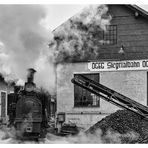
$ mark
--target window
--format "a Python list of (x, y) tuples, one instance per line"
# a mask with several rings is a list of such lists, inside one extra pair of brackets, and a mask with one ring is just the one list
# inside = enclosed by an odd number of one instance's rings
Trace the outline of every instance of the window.
[(6, 103), (7, 93), (5, 91), (1, 91), (1, 96), (0, 101), (1, 99), (1, 106), (0, 104), (1, 108), (1, 117), (6, 117), (6, 105), (7, 101)]
[(117, 44), (117, 25), (110, 25), (108, 26), (107, 27), (107, 31), (105, 32), (103, 32), (103, 42), (104, 40), (103, 45), (108, 45), (106, 44), (110, 45), (114, 45)]
[[(100, 98), (94, 94), (80, 87), (81, 86), (74, 85), (74, 107), (100, 107)], [(99, 74), (85, 74), (83, 75), (95, 81), (99, 82), (100, 77)], [(75, 74), (74, 77), (78, 75), (79, 74)]]

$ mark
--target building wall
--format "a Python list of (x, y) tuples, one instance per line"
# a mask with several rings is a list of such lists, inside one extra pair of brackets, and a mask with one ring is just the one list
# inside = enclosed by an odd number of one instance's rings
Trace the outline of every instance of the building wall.
[[(100, 45), (98, 48), (99, 55), (98, 55), (97, 59), (92, 59), (96, 61), (119, 60), (146, 59), (148, 59), (148, 19), (142, 16), (135, 18), (134, 14), (135, 12), (128, 7), (124, 5), (108, 5), (109, 9), (109, 12), (112, 16), (111, 25), (117, 25), (117, 44), (113, 45)], [(91, 73), (88, 68), (87, 62), (81, 62), (77, 63), (69, 63), (61, 65), (62, 64), (57, 64), (57, 112), (66, 112), (66, 121), (70, 120), (78, 125), (88, 128), (90, 126), (107, 115), (114, 112), (119, 108), (103, 100), (102, 99), (100, 103), (100, 107), (92, 107), (74, 108), (74, 85), (70, 82), (75, 73)], [(130, 98), (139, 102), (144, 105), (147, 105), (147, 71), (122, 71), (118, 72), (114, 71), (115, 72), (100, 72), (100, 83), (101, 83), (118, 92)], [(124, 54), (119, 54), (119, 51), (122, 44), (124, 48)]]
[[(99, 59), (142, 59), (147, 58), (148, 48), (148, 19), (142, 16), (140, 16), (137, 18), (135, 18), (134, 13), (131, 9), (124, 5), (109, 5), (109, 12), (112, 16), (111, 25), (117, 25), (117, 44), (115, 45), (108, 45), (104, 46), (103, 44), (99, 50)], [(119, 49), (121, 46), (122, 44), (124, 47), (125, 53), (124, 57), (118, 54)]]
[[(100, 120), (107, 115), (114, 112), (119, 108), (101, 99), (100, 102), (100, 107), (74, 107), (74, 86), (72, 82), (71, 84), (71, 79), (73, 78), (75, 73), (92, 73), (88, 68), (88, 63), (68, 63), (70, 64), (58, 65), (57, 70), (57, 112), (65, 112), (66, 114), (66, 122), (71, 121), (77, 123), (77, 125), (87, 128), (88, 127)], [(147, 105), (147, 71), (120, 71), (116, 72), (100, 72), (100, 83), (130, 98), (139, 102), (144, 105)]]

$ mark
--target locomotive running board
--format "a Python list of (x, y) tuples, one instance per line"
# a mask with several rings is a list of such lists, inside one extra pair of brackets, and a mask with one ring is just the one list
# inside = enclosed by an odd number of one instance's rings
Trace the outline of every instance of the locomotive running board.
[(76, 76), (70, 81), (75, 84), (85, 89), (98, 96), (99, 96), (106, 101), (111, 103), (121, 108), (131, 110), (129, 111), (135, 112), (135, 113), (140, 115), (145, 118), (148, 119), (148, 107), (145, 106), (125, 96), (105, 86), (84, 76), (84, 75), (81, 74)]

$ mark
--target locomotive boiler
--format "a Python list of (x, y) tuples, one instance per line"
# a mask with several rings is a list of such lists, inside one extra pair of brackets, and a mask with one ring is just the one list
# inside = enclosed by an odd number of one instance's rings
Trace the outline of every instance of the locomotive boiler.
[(27, 82), (25, 84), (23, 88), (19, 89), (16, 85), (14, 93), (8, 95), (8, 109), (9, 121), (10, 125), (14, 125), (16, 132), (17, 137), (25, 139), (25, 138), (29, 139), (34, 138), (44, 138), (46, 134), (46, 130), (48, 126), (49, 108), (49, 97), (37, 89), (36, 85), (33, 80), (34, 80), (34, 73), (37, 72), (33, 69), (31, 68), (27, 71), (29, 71), (27, 78)]

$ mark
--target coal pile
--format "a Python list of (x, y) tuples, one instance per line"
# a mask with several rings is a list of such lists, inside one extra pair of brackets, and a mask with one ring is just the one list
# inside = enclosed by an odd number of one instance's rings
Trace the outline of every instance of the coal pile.
[(101, 136), (105, 143), (111, 143), (111, 142), (107, 135), (108, 135), (109, 131), (112, 135), (113, 136), (114, 134), (118, 135), (118, 138), (120, 138), (120, 142), (123, 143), (148, 143), (148, 120), (145, 119), (139, 115), (133, 112), (126, 110), (119, 110), (114, 113), (104, 118), (91, 127), (86, 131), (86, 134), (95, 134), (95, 132), (99, 129), (101, 129), (102, 133)]

